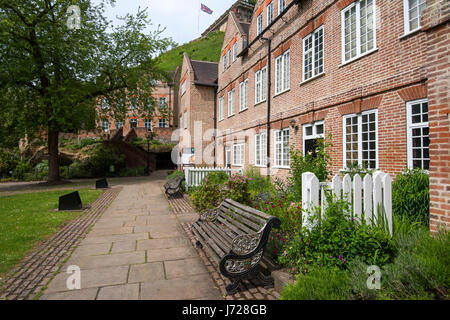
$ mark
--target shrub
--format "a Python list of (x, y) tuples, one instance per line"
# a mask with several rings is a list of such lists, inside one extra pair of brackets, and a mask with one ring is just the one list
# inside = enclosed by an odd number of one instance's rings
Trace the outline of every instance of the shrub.
[(292, 238), (285, 248), (285, 253), (278, 258), (281, 264), (295, 267), (299, 270), (306, 271), (312, 266), (320, 266), (337, 267), (345, 269), (349, 262), (359, 257), (363, 262), (381, 266), (390, 262), (395, 254), (395, 246), (390, 236), (383, 228), (376, 226), (366, 225), (364, 219), (360, 223), (349, 215), (350, 204), (342, 200), (334, 201), (331, 197), (328, 201), (328, 206), (321, 220), (318, 210), (311, 216), (312, 225), (311, 230), (305, 227)]
[(174, 171), (170, 173), (166, 178), (166, 180), (170, 180), (174, 179), (178, 177), (184, 177), (185, 175), (186, 174), (182, 171)]
[(401, 174), (397, 175), (392, 187), (392, 203), (393, 215), (400, 217), (406, 217), (411, 221), (416, 221), (421, 223), (425, 226), (429, 226), (429, 205), (430, 201), (429, 196), (429, 175), (420, 169), (415, 169), (413, 170), (408, 170)]
[(301, 229), (302, 225), (302, 216), (301, 203), (297, 202), (293, 202), (289, 201), (286, 197), (282, 196), (279, 198), (273, 198), (267, 201), (262, 201), (258, 203), (255, 207), (257, 209), (268, 214), (279, 218), (281, 222), (281, 230), (286, 234), (292, 234)]
[(222, 172), (210, 172), (205, 178), (201, 186), (192, 190), (191, 191), (191, 199), (194, 206), (198, 211), (214, 208), (220, 205), (221, 202), (229, 195), (229, 191), (225, 183), (228, 179), (228, 175), (227, 175)]
[(117, 173), (121, 171), (121, 170), (125, 168), (125, 158), (123, 155), (119, 156), (116, 152), (114, 148), (106, 146), (101, 144), (96, 146), (93, 151), (92, 155), (89, 157), (84, 165), (86, 166), (86, 171), (89, 172), (91, 177), (97, 177), (110, 176), (115, 174), (109, 171), (112, 165)]
[(28, 162), (24, 161), (22, 161), (18, 163), (13, 171), (13, 173), (12, 175), (14, 179), (19, 180), (24, 180), (25, 176), (26, 173), (30, 173), (32, 171), (32, 167), (31, 166)]
[(257, 201), (262, 198), (267, 199), (271, 197), (276, 194), (275, 189), (271, 182), (270, 177), (263, 177), (258, 169), (252, 166), (251, 166), (243, 173), (248, 179), (248, 188), (247, 190), (249, 194), (249, 201)]
[(15, 153), (9, 151), (5, 149), (0, 149), (0, 177), (10, 177), (13, 171), (17, 164), (18, 164), (19, 160)]
[(331, 173), (329, 169), (331, 158), (328, 153), (328, 149), (332, 145), (327, 141), (331, 140), (331, 136), (327, 140), (321, 139), (317, 139), (317, 147), (314, 153), (308, 153), (303, 156), (302, 152), (292, 147), (290, 153), (290, 175), (288, 179), (294, 201), (301, 201), (302, 193), (302, 174), (306, 172), (313, 172), (321, 182), (327, 180)]
[(286, 300), (342, 300), (351, 298), (351, 289), (347, 272), (336, 268), (331, 269), (322, 267), (313, 267), (309, 273), (305, 274), (298, 274), (294, 284), (288, 284), (281, 293), (281, 299)]
[(228, 179), (228, 183), (229, 197), (235, 201), (244, 204), (249, 204), (250, 196), (248, 189), (249, 180), (246, 176), (239, 174), (234, 174)]

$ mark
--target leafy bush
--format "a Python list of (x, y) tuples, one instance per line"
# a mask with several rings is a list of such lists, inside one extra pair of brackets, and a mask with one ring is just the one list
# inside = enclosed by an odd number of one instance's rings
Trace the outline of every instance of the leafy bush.
[(14, 179), (19, 180), (24, 180), (25, 176), (26, 173), (30, 173), (32, 170), (32, 168), (30, 164), (26, 161), (22, 161), (18, 163), (13, 171), (13, 173), (12, 175)]
[(87, 170), (90, 174), (91, 177), (97, 177), (110, 176), (115, 174), (109, 170), (113, 165), (115, 172), (119, 172), (125, 168), (125, 158), (123, 155), (119, 156), (114, 148), (102, 145), (97, 145), (94, 149), (92, 154), (87, 160), (85, 164)]
[(19, 160), (16, 154), (5, 149), (0, 149), (0, 177), (9, 177), (12, 175), (9, 173), (12, 173), (17, 164), (18, 164)]
[(328, 206), (322, 219), (320, 217), (320, 212), (317, 211), (310, 215), (310, 220), (312, 225), (311, 229), (305, 228), (296, 233), (286, 246), (284, 254), (279, 257), (279, 262), (285, 265), (296, 267), (298, 270), (307, 271), (312, 266), (318, 266), (337, 267), (345, 269), (349, 262), (359, 257), (363, 262), (381, 266), (390, 262), (395, 254), (395, 246), (390, 236), (383, 228), (376, 226), (366, 225), (364, 219), (360, 223), (349, 215), (350, 204), (342, 200), (334, 201), (331, 197), (328, 201)]
[(141, 166), (140, 166), (136, 168), (125, 168), (120, 171), (119, 175), (122, 177), (133, 177), (144, 176), (146, 168)]
[(206, 209), (214, 208), (220, 205), (221, 202), (227, 197), (229, 193), (228, 188), (225, 183), (228, 179), (228, 175), (224, 174), (224, 172), (210, 172), (205, 178), (201, 186), (192, 190), (191, 191), (191, 199), (193, 204), (197, 211), (200, 211)]
[(248, 179), (248, 189), (249, 197), (250, 201), (257, 201), (263, 199), (269, 198), (276, 194), (275, 188), (271, 182), (270, 177), (263, 177), (258, 169), (252, 166), (251, 166), (243, 173)]
[(229, 197), (235, 201), (244, 204), (249, 204), (250, 196), (248, 190), (248, 186), (249, 182), (248, 178), (244, 175), (238, 174), (234, 174), (229, 178), (228, 183)]
[(401, 174), (397, 175), (392, 187), (392, 207), (394, 216), (402, 217), (406, 217), (411, 221), (416, 221), (421, 223), (425, 226), (429, 226), (429, 205), (430, 201), (429, 196), (429, 175), (420, 169), (415, 169), (413, 170), (408, 170)]
[(267, 201), (262, 201), (258, 203), (255, 207), (257, 209), (268, 214), (279, 218), (281, 222), (281, 229), (284, 233), (288, 234), (292, 234), (296, 232), (301, 229), (302, 225), (302, 214), (301, 203), (297, 202), (293, 202), (289, 201), (286, 197), (282, 196), (279, 198), (272, 198)]
[(286, 300), (342, 300), (351, 298), (351, 287), (349, 281), (347, 272), (336, 268), (329, 268), (319, 267), (315, 266), (309, 273), (305, 274), (301, 273), (297, 275), (295, 284), (288, 284), (281, 293), (281, 299)]
[(291, 189), (293, 200), (297, 201), (301, 201), (302, 193), (302, 174), (306, 172), (311, 172), (315, 174), (320, 181), (326, 181), (331, 173), (329, 169), (331, 158), (328, 152), (329, 147), (331, 147), (331, 143), (327, 142), (332, 138), (328, 138), (327, 140), (321, 139), (317, 139), (317, 147), (314, 153), (307, 153), (304, 157), (302, 152), (292, 147), (290, 153), (290, 175), (288, 179)]
[(170, 180), (174, 179), (178, 177), (184, 177), (185, 175), (186, 174), (182, 171), (174, 171), (170, 173), (166, 178), (166, 180)]

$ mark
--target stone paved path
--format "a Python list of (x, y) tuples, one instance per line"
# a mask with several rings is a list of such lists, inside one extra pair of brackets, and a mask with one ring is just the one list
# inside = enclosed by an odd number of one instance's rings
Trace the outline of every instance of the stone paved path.
[[(224, 299), (219, 290), (215, 285), (208, 271), (189, 241), (175, 215), (170, 212), (170, 207), (161, 189), (165, 176), (165, 172), (156, 172), (146, 182), (135, 185), (125, 185), (119, 195), (94, 226), (61, 270), (49, 284), (41, 299), (187, 299)], [(66, 283), (70, 275), (65, 272), (70, 265), (78, 265), (81, 270), (81, 290), (68, 290)]]

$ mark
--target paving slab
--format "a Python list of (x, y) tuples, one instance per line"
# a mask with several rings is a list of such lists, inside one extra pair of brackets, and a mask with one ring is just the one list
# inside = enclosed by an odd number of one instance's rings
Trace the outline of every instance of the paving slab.
[(40, 300), (93, 300), (97, 297), (98, 288), (90, 288), (88, 289), (73, 290), (71, 291), (61, 292), (55, 293), (45, 294), (40, 297)]
[(208, 274), (208, 271), (203, 263), (199, 257), (195, 257), (197, 258), (181, 259), (183, 260), (165, 261), (164, 263), (166, 274), (167, 279), (177, 278), (200, 274)]
[(153, 262), (151, 263), (147, 263), (139, 265), (131, 266), (128, 281), (129, 283), (142, 282), (146, 282), (158, 280), (165, 280), (165, 273), (164, 266), (162, 262)]
[(191, 258), (198, 256), (194, 248), (179, 247), (174, 248), (164, 249), (155, 249), (147, 251), (147, 262), (166, 261), (177, 260)]
[(112, 266), (121, 266), (125, 265), (127, 266), (132, 264), (145, 263), (145, 251), (135, 251), (131, 252), (121, 253), (105, 255), (91, 256), (71, 257), (66, 264), (66, 266), (71, 265), (75, 265), (82, 269), (93, 269)]
[(139, 300), (139, 286), (141, 286), (137, 283), (135, 284), (127, 284), (115, 286), (112, 286), (100, 288), (97, 298), (97, 300)]

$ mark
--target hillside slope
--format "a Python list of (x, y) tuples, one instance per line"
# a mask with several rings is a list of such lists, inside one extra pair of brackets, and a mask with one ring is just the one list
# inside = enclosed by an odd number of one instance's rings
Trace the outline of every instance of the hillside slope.
[(191, 59), (196, 60), (206, 61), (219, 62), (222, 45), (224, 37), (224, 32), (217, 31), (219, 32), (211, 33), (206, 37), (197, 39), (177, 47), (165, 53), (160, 56), (160, 66), (164, 71), (169, 72), (173, 71), (182, 64), (183, 54), (185, 51)]

